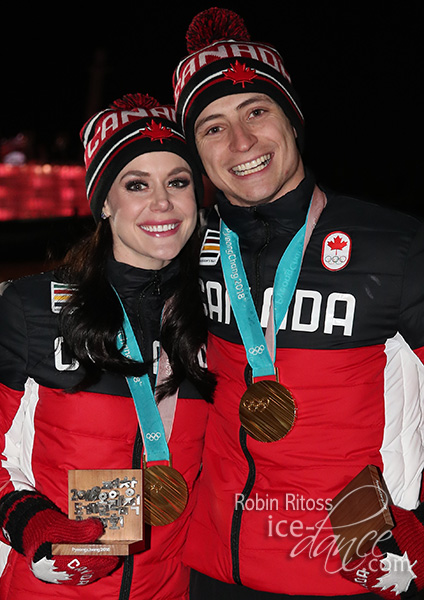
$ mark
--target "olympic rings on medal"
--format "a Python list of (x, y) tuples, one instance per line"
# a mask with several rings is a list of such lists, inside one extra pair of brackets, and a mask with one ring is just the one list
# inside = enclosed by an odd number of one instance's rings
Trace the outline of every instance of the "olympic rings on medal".
[(270, 397), (259, 398), (243, 397), (242, 401), (244, 406), (248, 411), (253, 412), (262, 412), (268, 408), (270, 401)]
[(146, 438), (150, 441), (157, 441), (160, 439), (161, 435), (161, 433), (159, 432), (156, 432), (152, 433), (148, 433), (146, 434)]
[(250, 352), (248, 353), (255, 356), (263, 353), (265, 348), (263, 344), (262, 345), (249, 348), (248, 352)]
[(163, 487), (163, 486), (161, 483), (157, 482), (152, 482), (148, 484), (147, 488), (151, 493), (158, 494), (162, 491)]

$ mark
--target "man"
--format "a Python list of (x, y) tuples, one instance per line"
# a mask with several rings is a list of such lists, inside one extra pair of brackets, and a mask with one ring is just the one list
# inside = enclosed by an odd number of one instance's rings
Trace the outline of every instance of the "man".
[[(218, 376), (217, 396), (209, 417), (197, 503), (184, 557), (192, 569), (192, 599), (212, 598), (249, 600), (295, 598), (413, 598), (424, 586), (424, 505), (420, 505), (421, 476), (424, 465), (422, 388), (424, 380), (424, 239), (422, 225), (413, 218), (319, 188), (302, 160), (304, 125), (299, 101), (278, 52), (270, 46), (251, 42), (241, 17), (223, 9), (210, 9), (196, 16), (187, 33), (189, 56), (180, 62), (174, 74), (175, 105), (190, 144), (196, 149), (209, 178), (218, 189), (217, 206), (209, 215), (201, 255), (201, 281), (210, 322), (208, 365)], [(368, 465), (376, 465), (383, 473), (392, 498), (393, 534), (378, 535), (371, 550), (351, 563), (340, 558), (328, 517), (336, 495)]]

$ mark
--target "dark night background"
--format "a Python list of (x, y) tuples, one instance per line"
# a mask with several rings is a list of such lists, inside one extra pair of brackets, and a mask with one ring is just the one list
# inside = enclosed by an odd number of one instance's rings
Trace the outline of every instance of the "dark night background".
[[(351, 2), (297, 0), (290, 2), (232, 2), (224, 5), (242, 15), (253, 40), (271, 43), (279, 50), (301, 99), (306, 122), (306, 142), (305, 161), (316, 173), (318, 180), (337, 189), (424, 217), (421, 175), (424, 155), (422, 81), (424, 69), (423, 32), (424, 3), (420, 0)], [(78, 134), (88, 116), (127, 92), (147, 92), (163, 102), (172, 102), (171, 75), (179, 59), (186, 55), (184, 34), (194, 14), (215, 4), (207, 3), (185, 4), (156, 2), (145, 5), (141, 3), (103, 3), (77, 8), (72, 4), (62, 4), (53, 11), (40, 5), (31, 11), (11, 8), (11, 18), (2, 18), (7, 42), (3, 43), (0, 138), (7, 138), (23, 131), (31, 134), (33, 159), (43, 161), (62, 160), (81, 163), (82, 155)], [(64, 141), (60, 153), (54, 147), (59, 136)]]

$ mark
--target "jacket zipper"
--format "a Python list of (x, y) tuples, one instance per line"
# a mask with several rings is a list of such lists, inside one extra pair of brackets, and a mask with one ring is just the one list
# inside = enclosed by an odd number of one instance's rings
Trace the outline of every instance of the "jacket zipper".
[(249, 497), (256, 479), (256, 469), (254, 461), (247, 447), (247, 441), (246, 443), (247, 433), (241, 425), (239, 432), (239, 437), (240, 445), (248, 463), (249, 470), (245, 485), (242, 492), (242, 502), (237, 502), (233, 514), (231, 529), (231, 545), (232, 567), (232, 574), (234, 582), (239, 585), (243, 585), (240, 576), (240, 562), (239, 557), (240, 535), (241, 523), (244, 509), (245, 501)]
[[(242, 451), (247, 461), (249, 470), (245, 485), (241, 493), (242, 502), (238, 502), (235, 506), (232, 519), (230, 545), (231, 543), (232, 574), (234, 582), (239, 585), (242, 585), (240, 574), (240, 535), (242, 519), (245, 503), (249, 497), (254, 485), (256, 478), (256, 468), (254, 460), (247, 447), (247, 433), (241, 425), (239, 432), (239, 440)], [(254, 286), (252, 286), (253, 300), (256, 307), (261, 285), (260, 287), (261, 277), (260, 263), (262, 254), (268, 245), (270, 240), (269, 229), (269, 224), (261, 220), (265, 230), (265, 240), (255, 258), (253, 273), (254, 277)]]
[(155, 272), (153, 278), (141, 291), (139, 295), (137, 306), (137, 312), (136, 314), (140, 332), (139, 338), (139, 342), (142, 347), (141, 349), (142, 355), (145, 350), (144, 343), (145, 343), (144, 339), (145, 337), (144, 333), (145, 329), (148, 325), (144, 318), (142, 309), (144, 300), (151, 290), (153, 289), (154, 294), (160, 295), (160, 280), (159, 276), (157, 272)]
[[(134, 564), (134, 555), (130, 555), (125, 558), (124, 563), (119, 596), (119, 600), (128, 600), (130, 596), (132, 583)], [(141, 433), (138, 427), (133, 448), (132, 467), (134, 469), (139, 469), (141, 464), (141, 459), (143, 451), (143, 443)]]
[[(130, 555), (125, 558), (124, 563), (119, 596), (118, 600), (129, 600), (131, 591), (134, 566), (134, 555)], [(141, 346), (144, 342), (142, 310), (141, 312), (142, 304), (147, 292), (154, 286), (156, 289), (156, 293), (160, 294), (159, 279), (158, 274), (155, 273), (154, 277), (140, 293), (137, 306), (137, 317), (140, 331), (139, 340)], [(143, 452), (143, 443), (140, 429), (138, 426), (133, 448), (132, 465), (132, 469), (140, 469)]]

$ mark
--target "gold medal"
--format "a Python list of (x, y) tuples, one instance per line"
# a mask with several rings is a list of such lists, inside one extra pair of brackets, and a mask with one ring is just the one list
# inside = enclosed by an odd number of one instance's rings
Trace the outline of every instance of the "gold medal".
[(188, 498), (188, 492), (187, 485), (182, 475), (176, 470), (168, 465), (153, 465), (144, 469), (144, 519), (145, 523), (156, 526), (166, 525), (176, 520), (182, 513), (186, 506)]
[(276, 381), (268, 380), (263, 380), (252, 384), (243, 395), (240, 403), (239, 414), (242, 425), (249, 435), (258, 441), (265, 442), (272, 442), (280, 440), (292, 429), (296, 416), (296, 406), (293, 398), (288, 389)]

